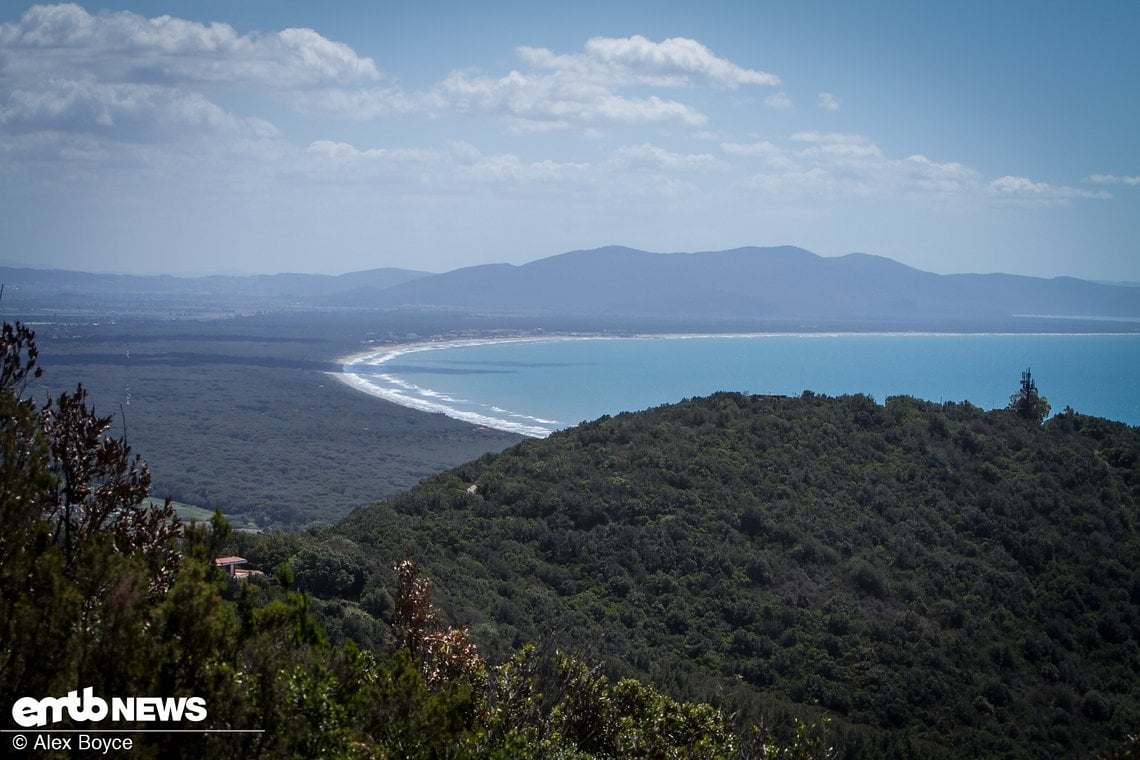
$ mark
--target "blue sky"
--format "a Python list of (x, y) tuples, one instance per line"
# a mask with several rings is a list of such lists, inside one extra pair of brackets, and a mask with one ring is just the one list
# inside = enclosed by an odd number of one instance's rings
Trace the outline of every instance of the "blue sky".
[(0, 7), (0, 263), (118, 272), (344, 272), (388, 265), (436, 271), (489, 262), (520, 263), (570, 250), (617, 244), (664, 252), (791, 244), (828, 256), (867, 251), (935, 272), (993, 272), (1140, 281), (1140, 2), (946, 2), (319, 2), (272, 0), (108, 3)]

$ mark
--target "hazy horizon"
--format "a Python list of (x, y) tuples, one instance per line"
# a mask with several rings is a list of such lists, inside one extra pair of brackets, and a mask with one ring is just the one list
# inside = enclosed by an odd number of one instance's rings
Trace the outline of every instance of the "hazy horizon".
[[(65, 267), (45, 267), (27, 263), (13, 262), (0, 258), (0, 267), (35, 269), (46, 271), (75, 272), (79, 274), (169, 277), (186, 279), (216, 277), (241, 277), (286, 276), (290, 275), (339, 277), (371, 271), (367, 269), (354, 269), (341, 272), (290, 271), (248, 271), (238, 270), (134, 272), (110, 269), (73, 269)], [(577, 249), (557, 252), (528, 261), (514, 263), (499, 261), (492, 261), (464, 264), (454, 269), (435, 271), (410, 267), (384, 265), (373, 269), (383, 269), (388, 268), (422, 272), (427, 275), (436, 275), (471, 267), (506, 264), (512, 266), (522, 266), (543, 259), (590, 249)], [(1080, 278), (1073, 275), (1060, 274), (1040, 279), (1069, 278), (1084, 279), (1088, 281), (1127, 286), (1140, 286), (1140, 280), (1098, 280), (1090, 278)], [(719, 251), (703, 250), (699, 251), (639, 251), (656, 255), (718, 253)], [(997, 270), (989, 272), (946, 272), (941, 274), (998, 274), (1033, 277), (1038, 276)], [(854, 254), (878, 256), (867, 251), (854, 251), (822, 258), (839, 258)], [(745, 246), (740, 248), (762, 248), (791, 247), (800, 248), (800, 246)], [(618, 244), (599, 246), (599, 248), (631, 248)], [(814, 251), (807, 252), (817, 255)]]
[(7, 237), (1, 258), (8, 265), (133, 274), (337, 274), (392, 266), (436, 273), (484, 263), (521, 264), (565, 252), (618, 244), (658, 253), (793, 245), (830, 258), (859, 250), (940, 274), (972, 272), (1140, 282), (1140, 146), (1133, 135), (1140, 111), (1133, 78), (1140, 65), (1140, 4), (968, 3), (949, 4), (715, 2), (703, 5), (583, 1), (572, 6), (510, 1), (416, 3), (145, 0), (84, 1), (76, 4), (5, 3), (0, 12), (0, 218)]

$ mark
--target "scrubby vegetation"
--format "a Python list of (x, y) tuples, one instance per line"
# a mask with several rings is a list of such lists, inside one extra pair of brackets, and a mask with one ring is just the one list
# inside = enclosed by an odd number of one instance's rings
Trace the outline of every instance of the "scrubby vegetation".
[[(748, 718), (831, 717), (834, 732), (854, 754), (1023, 756), (1089, 754), (1119, 746), (1140, 727), (1140, 582), (1137, 507), (1140, 490), (1140, 430), (1066, 411), (1042, 425), (1013, 411), (985, 412), (968, 404), (935, 404), (898, 396), (881, 405), (864, 396), (828, 398), (806, 393), (798, 399), (725, 394), (601, 420), (461, 466), (405, 494), (358, 512), (317, 541), (361, 574), (360, 608), (383, 622), (391, 607), (380, 591), (386, 574), (368, 559), (410, 550), (441, 585), (440, 603), (493, 658), (504, 658), (523, 641), (548, 641), (606, 665), (610, 674), (643, 677), (680, 699), (712, 700)], [(367, 628), (344, 619), (345, 635)]]
[[(263, 730), (263, 734), (141, 735), (140, 756), (579, 757), (619, 756), (954, 757), (1128, 756), (1140, 726), (1140, 537), (1140, 429), (1066, 411), (1043, 423), (1034, 415), (895, 397), (881, 405), (865, 396), (787, 398), (724, 394), (596, 421), (466, 463), (330, 527), (302, 533), (230, 534), (224, 519), (181, 528), (166, 507), (137, 507), (150, 473), (88, 408), (81, 390), (46, 407), (25, 394), (37, 358), (28, 331), (9, 327), (4, 337), (0, 571), (0, 700), (61, 695), (87, 685), (106, 695), (204, 696), (212, 727)], [(220, 552), (238, 552), (267, 574), (237, 585), (209, 562)]]
[[(432, 586), (410, 559), (399, 561), (387, 641), (365, 652), (351, 642), (332, 642), (311, 611), (309, 595), (293, 587), (296, 579), (324, 595), (360, 592), (333, 552), (308, 542), (281, 564), (275, 581), (259, 575), (240, 583), (226, 577), (213, 561), (231, 540), (230, 527), (218, 512), (208, 525), (181, 525), (170, 504), (149, 504), (150, 471), (122, 439), (108, 434), (111, 419), (93, 414), (82, 387), (42, 405), (25, 393), (40, 373), (32, 331), (5, 323), (0, 354), (0, 695), (6, 729), (17, 728), (15, 705), (22, 699), (60, 698), (89, 690), (98, 697), (198, 698), (206, 706), (208, 723), (164, 723), (98, 722), (93, 726), (65, 707), (43, 731), (27, 726), (10, 735), (16, 750), (22, 738), (86, 728), (122, 729), (133, 743), (129, 755), (154, 758), (331, 757), (582, 757), (629, 755), (724, 757), (738, 755), (809, 757), (824, 745), (817, 728), (797, 724), (788, 743), (776, 745), (755, 725), (743, 733), (717, 708), (675, 701), (653, 688), (629, 679), (611, 681), (572, 656), (525, 646), (500, 666), (488, 666), (462, 628), (448, 628), (432, 606)], [(69, 738), (55, 751), (36, 751), (37, 756), (85, 756)]]

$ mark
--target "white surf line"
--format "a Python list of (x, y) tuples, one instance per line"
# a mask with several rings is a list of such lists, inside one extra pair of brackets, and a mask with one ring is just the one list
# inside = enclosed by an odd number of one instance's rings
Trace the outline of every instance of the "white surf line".
[[(493, 345), (514, 342), (557, 342), (575, 340), (637, 340), (730, 338), (734, 339), (779, 338), (917, 337), (950, 337), (1073, 336), (1115, 335), (1115, 333), (995, 332), (887, 331), (832, 331), (696, 333), (660, 333), (617, 335), (557, 335), (445, 340), (422, 343), (398, 344), (359, 352), (337, 359), (342, 371), (329, 373), (354, 389), (405, 407), (432, 413), (442, 413), (454, 419), (499, 430), (540, 438), (550, 435), (555, 430), (541, 425), (558, 425), (558, 421), (511, 412), (500, 407), (488, 405), (489, 410), (514, 418), (529, 420), (540, 424), (534, 425), (458, 409), (423, 398), (429, 395), (444, 396), (432, 390), (421, 388), (390, 374), (370, 372), (394, 387), (382, 388), (368, 381), (357, 369), (376, 368), (396, 358), (410, 353), (459, 347)], [(419, 398), (402, 393), (400, 389), (419, 394)]]
[(406, 395), (398, 391), (379, 387), (369, 382), (359, 374), (343, 373), (330, 373), (352, 388), (401, 406), (419, 411), (444, 414), (449, 417), (479, 426), (487, 427), (532, 437), (541, 438), (550, 435), (553, 431), (547, 428), (519, 423), (513, 423), (499, 418), (462, 410), (441, 403)]
[(356, 353), (336, 360), (342, 367), (340, 372), (329, 373), (352, 388), (407, 408), (433, 413), (441, 413), (451, 418), (477, 425), (537, 438), (549, 436), (554, 430), (541, 424), (556, 425), (556, 421), (513, 412), (493, 406), (488, 408), (516, 419), (529, 420), (539, 424), (530, 424), (456, 408), (441, 401), (459, 401), (439, 392), (409, 383), (392, 374), (368, 372), (389, 384), (387, 388), (376, 385), (363, 376), (360, 370), (378, 368), (396, 358), (411, 353), (459, 347), (491, 345), (513, 342), (549, 342), (565, 340), (587, 339), (579, 336), (543, 336), (531, 337), (480, 339), (470, 339), (398, 345)]

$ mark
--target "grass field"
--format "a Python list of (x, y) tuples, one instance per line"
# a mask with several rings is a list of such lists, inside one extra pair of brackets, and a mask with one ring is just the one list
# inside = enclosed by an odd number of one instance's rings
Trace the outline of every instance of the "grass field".
[[(185, 523), (195, 521), (201, 523), (209, 522), (214, 514), (214, 510), (171, 500), (172, 505), (177, 516)], [(231, 526), (239, 530), (259, 530), (258, 526), (239, 520), (234, 520), (230, 517)], [(150, 505), (160, 507), (165, 504), (165, 499), (150, 497), (145, 501)]]

